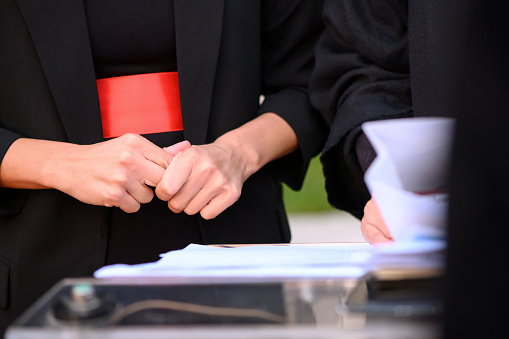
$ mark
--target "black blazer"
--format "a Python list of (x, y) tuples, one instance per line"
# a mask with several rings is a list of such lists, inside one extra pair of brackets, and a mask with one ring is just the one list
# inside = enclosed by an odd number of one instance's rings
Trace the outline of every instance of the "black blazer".
[[(324, 136), (320, 118), (311, 107), (307, 93), (307, 84), (313, 65), (313, 46), (321, 31), (321, 2), (316, 0), (276, 0), (270, 1), (248, 0), (174, 0), (178, 67), (185, 138), (194, 144), (207, 143), (265, 112), (275, 112), (285, 119), (296, 132), (301, 147), (298, 151), (263, 168), (246, 182), (240, 200), (213, 221), (201, 220), (206, 243), (289, 242), (290, 235), (282, 201), (280, 179), (294, 188), (300, 187), (309, 159), (321, 149)], [(83, 144), (97, 143), (103, 140), (94, 71), (84, 10), (82, 0), (55, 0), (42, 2), (34, 0), (1, 0), (0, 6), (0, 161), (14, 140), (20, 137), (37, 138)], [(89, 275), (104, 264), (108, 231), (107, 208), (84, 204), (56, 190), (24, 190), (0, 189), (0, 321), (3, 327), (57, 281), (65, 277)], [(263, 104), (259, 104), (260, 93), (266, 95)]]
[(360, 133), (362, 123), (373, 120), (417, 116), (448, 116), (438, 100), (445, 91), (439, 90), (440, 66), (435, 57), (438, 52), (437, 38), (447, 27), (447, 21), (437, 14), (448, 6), (445, 0), (326, 0), (324, 7), (324, 17), (326, 29), (317, 46), (316, 65), (311, 84), (311, 96), (313, 104), (318, 108), (330, 126), (330, 134), (321, 155), (329, 201), (333, 206), (351, 213), (359, 218), (363, 217), (363, 209), (370, 196), (364, 181), (364, 173), (357, 158), (355, 141)]

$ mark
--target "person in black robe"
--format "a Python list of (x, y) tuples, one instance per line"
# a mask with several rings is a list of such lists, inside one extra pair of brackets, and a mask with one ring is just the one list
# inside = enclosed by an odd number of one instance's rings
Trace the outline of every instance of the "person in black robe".
[(508, 235), (506, 207), (509, 203), (509, 160), (503, 153), (509, 146), (508, 126), (509, 46), (507, 39), (509, 32), (509, 3), (500, 1), (455, 0), (451, 1), (393, 1), (331, 0), (326, 3), (325, 14), (327, 29), (317, 49), (317, 65), (312, 86), (313, 102), (329, 120), (332, 130), (322, 156), (329, 199), (333, 205), (360, 217), (369, 198), (362, 179), (364, 158), (360, 156), (364, 138), (357, 128), (362, 122), (376, 119), (402, 116), (433, 115), (450, 116), (457, 120), (449, 183), (450, 197), (444, 299), (443, 338), (501, 338), (507, 336), (507, 323), (505, 306), (508, 302), (507, 286), (509, 279), (505, 269), (509, 260), (506, 248)]
[(375, 120), (419, 116), (447, 116), (434, 98), (439, 94), (436, 89), (437, 75), (433, 58), (438, 48), (435, 38), (448, 24), (437, 17), (436, 13), (447, 6), (440, 1), (404, 0), (326, 0), (324, 7), (324, 17), (326, 28), (316, 48), (316, 64), (310, 85), (312, 102), (320, 111), (329, 124), (330, 132), (321, 156), (328, 199), (332, 206), (348, 212), (362, 220), (361, 229), (365, 238), (371, 242), (390, 241), (390, 236), (364, 182), (364, 173), (376, 156), (375, 152), (361, 129), (362, 123)]

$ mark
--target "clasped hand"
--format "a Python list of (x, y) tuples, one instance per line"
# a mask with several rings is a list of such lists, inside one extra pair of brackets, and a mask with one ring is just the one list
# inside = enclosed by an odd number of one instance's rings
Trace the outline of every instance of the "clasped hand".
[(243, 183), (247, 178), (244, 170), (243, 159), (232, 149), (216, 142), (211, 144), (190, 147), (176, 154), (168, 166), (155, 190), (157, 195), (161, 200), (168, 201), (168, 207), (175, 213), (184, 212), (189, 215), (193, 215), (199, 212), (203, 218), (208, 219), (214, 218), (239, 199)]
[(215, 217), (239, 199), (245, 176), (241, 157), (232, 149), (216, 143), (192, 147), (187, 140), (162, 149), (137, 134), (127, 134), (102, 143), (86, 146), (73, 154), (71, 177), (68, 182), (81, 182), (81, 185), (69, 184), (58, 188), (83, 202), (110, 207), (116, 206), (126, 212), (131, 213), (138, 211), (141, 205), (150, 202), (154, 196), (154, 191), (149, 186), (156, 187), (155, 192), (160, 199), (168, 202), (169, 209), (176, 213), (184, 212), (190, 215), (199, 213), (207, 220)]

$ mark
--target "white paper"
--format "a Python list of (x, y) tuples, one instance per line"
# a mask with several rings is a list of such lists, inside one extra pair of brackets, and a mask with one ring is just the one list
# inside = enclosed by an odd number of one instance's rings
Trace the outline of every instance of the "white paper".
[(441, 240), (419, 240), (417, 241), (398, 241), (390, 243), (382, 243), (374, 245), (372, 258), (370, 264), (373, 270), (380, 268), (439, 268), (443, 267), (443, 252), (446, 246), (445, 241)]
[(266, 245), (229, 248), (214, 247), (192, 244), (182, 250), (172, 251), (161, 255), (161, 259), (157, 262), (137, 265), (113, 265), (104, 267), (95, 272), (94, 276), (98, 278), (120, 277), (173, 276), (200, 277), (301, 277), (324, 278), (328, 277), (357, 278), (365, 274), (372, 255), (372, 247), (368, 244), (363, 243), (354, 245), (334, 246), (304, 246)]
[(454, 120), (446, 118), (432, 118), (428, 117), (387, 120), (364, 123), (362, 127), (377, 153), (377, 157), (366, 173), (365, 178), (366, 183), (379, 208), (388, 228), (396, 242), (404, 241), (408, 242), (435, 239), (444, 239), (447, 214), (448, 195), (440, 190), (446, 188), (454, 126)]

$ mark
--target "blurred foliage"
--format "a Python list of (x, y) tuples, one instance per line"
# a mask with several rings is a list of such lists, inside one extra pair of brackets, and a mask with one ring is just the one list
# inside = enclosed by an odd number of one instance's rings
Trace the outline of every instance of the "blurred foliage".
[(326, 211), (334, 209), (328, 203), (324, 185), (324, 179), (321, 165), (319, 160), (319, 156), (316, 156), (311, 162), (302, 187), (301, 191), (293, 191), (285, 185), (283, 187), (285, 206), (288, 213), (305, 213)]

